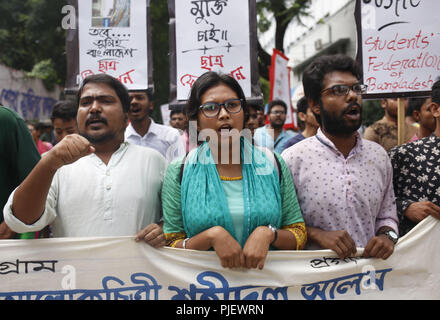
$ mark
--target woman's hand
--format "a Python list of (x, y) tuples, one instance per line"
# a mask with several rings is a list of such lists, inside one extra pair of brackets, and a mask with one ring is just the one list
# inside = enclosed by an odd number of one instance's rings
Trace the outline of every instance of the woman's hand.
[(245, 260), (242, 249), (239, 243), (233, 238), (229, 232), (222, 227), (216, 226), (209, 229), (209, 237), (212, 248), (213, 247), (221, 262), (221, 265), (225, 268), (237, 268), (245, 266)]
[(246, 242), (243, 251), (245, 259), (245, 267), (250, 268), (256, 268), (263, 269), (264, 265), (269, 249), (270, 245), (274, 239), (274, 232), (265, 226), (260, 226), (253, 231)]

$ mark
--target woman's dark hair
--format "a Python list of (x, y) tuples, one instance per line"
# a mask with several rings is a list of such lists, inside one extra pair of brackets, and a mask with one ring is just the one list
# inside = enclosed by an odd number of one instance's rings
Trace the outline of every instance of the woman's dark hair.
[(358, 80), (362, 80), (362, 70), (359, 64), (349, 56), (339, 54), (334, 55), (327, 55), (321, 56), (312, 61), (305, 70), (303, 74), (303, 84), (305, 96), (309, 99), (316, 103), (319, 103), (321, 98), (321, 92), (323, 89), (323, 81), (326, 74), (336, 71), (345, 72), (349, 72), (355, 76)]
[(77, 106), (79, 106), (79, 103), (84, 86), (89, 83), (100, 83), (105, 84), (111, 87), (115, 92), (119, 98), (121, 102), (124, 113), (128, 112), (130, 108), (130, 99), (128, 91), (126, 87), (119, 81), (115, 78), (109, 75), (105, 74), (95, 74), (97, 75), (92, 75), (85, 78), (82, 83), (78, 91), (77, 96)]
[(244, 93), (241, 87), (237, 81), (232, 77), (230, 75), (217, 73), (217, 72), (210, 71), (203, 74), (195, 81), (192, 87), (186, 106), (186, 112), (189, 120), (197, 120), (198, 118), (199, 108), (201, 104), (201, 98), (204, 93), (209, 89), (218, 85), (223, 84), (229, 87), (237, 94), (238, 98), (242, 100), (242, 106), (245, 116), (244, 123), (246, 123), (249, 117), (249, 113)]

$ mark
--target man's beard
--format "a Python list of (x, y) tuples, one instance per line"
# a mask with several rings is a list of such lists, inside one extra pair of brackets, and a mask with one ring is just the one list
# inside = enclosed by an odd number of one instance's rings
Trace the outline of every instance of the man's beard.
[(130, 121), (133, 123), (142, 123), (147, 120), (151, 117), (149, 114), (150, 113), (145, 113), (144, 115), (137, 117), (139, 118), (132, 117), (134, 116), (129, 116)]
[(271, 127), (274, 129), (282, 129), (284, 125), (284, 122), (278, 123), (274, 122), (270, 122)]
[(87, 127), (92, 124), (92, 122), (98, 121), (103, 123), (106, 126), (108, 126), (108, 122), (106, 118), (104, 117), (99, 116), (101, 115), (92, 114), (86, 121), (85, 123), (86, 129), (84, 132), (80, 132), (80, 135), (86, 138), (90, 143), (95, 144), (105, 143), (114, 139), (115, 135), (113, 132), (109, 131), (99, 134), (93, 134), (91, 135), (87, 133)]
[(362, 123), (362, 108), (360, 111), (360, 115), (359, 119), (356, 123), (350, 124), (344, 119), (344, 114), (354, 105), (358, 104), (357, 102), (351, 103), (341, 112), (340, 116), (336, 116), (329, 113), (325, 110), (323, 106), (322, 101), (319, 102), (321, 114), (320, 115), (322, 126), (327, 133), (337, 136), (345, 136), (350, 135), (355, 132), (359, 129)]
[(87, 133), (83, 132), (84, 133), (80, 133), (80, 135), (87, 139), (90, 143), (94, 145), (96, 144), (100, 144), (108, 142), (114, 139), (115, 139), (116, 135), (112, 132), (107, 132), (104, 134), (98, 135), (92, 136), (94, 135), (88, 135)]

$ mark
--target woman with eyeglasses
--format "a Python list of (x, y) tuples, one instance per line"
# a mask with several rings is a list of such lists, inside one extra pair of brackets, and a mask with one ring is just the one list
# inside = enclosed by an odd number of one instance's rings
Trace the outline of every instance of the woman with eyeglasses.
[(199, 250), (214, 250), (224, 268), (263, 268), (269, 248), (288, 250), (302, 249), (306, 241), (306, 231), (290, 173), (283, 160), (269, 151), (252, 145), (249, 130), (243, 128), (248, 116), (248, 109), (243, 91), (237, 81), (228, 75), (209, 72), (197, 79), (192, 87), (186, 110), (189, 120), (196, 122), (199, 141), (204, 141), (198, 148), (193, 150), (183, 159), (177, 159), (169, 165), (163, 186), (162, 199), (164, 222), (164, 232), (170, 246), (179, 248)]

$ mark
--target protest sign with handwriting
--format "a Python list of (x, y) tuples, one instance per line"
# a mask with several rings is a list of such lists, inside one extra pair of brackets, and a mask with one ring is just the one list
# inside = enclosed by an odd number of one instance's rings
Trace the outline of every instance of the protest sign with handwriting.
[(368, 90), (364, 97), (371, 98), (414, 96), (428, 96), (433, 84), (440, 75), (440, 23), (437, 15), (439, 4), (437, 0), (357, 0), (356, 9), (356, 17), (358, 33), (358, 61), (362, 64), (364, 76), (363, 82), (368, 85)]

